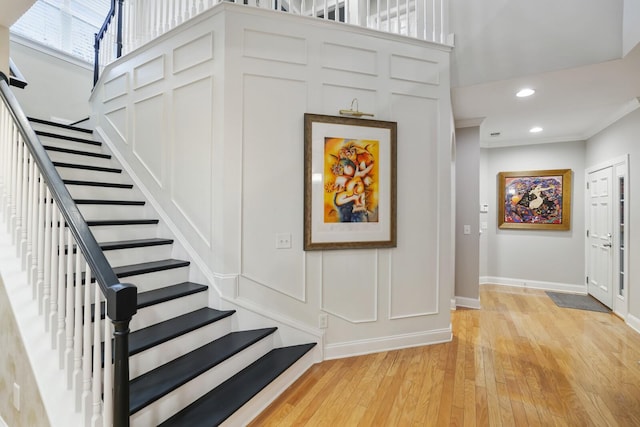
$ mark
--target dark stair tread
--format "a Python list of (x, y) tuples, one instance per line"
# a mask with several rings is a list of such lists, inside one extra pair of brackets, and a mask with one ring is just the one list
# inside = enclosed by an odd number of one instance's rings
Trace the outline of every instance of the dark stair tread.
[(274, 349), (223, 383), (159, 425), (159, 427), (207, 427), (219, 425), (257, 394), (315, 346), (314, 343)]
[(152, 347), (180, 336), (192, 331), (223, 319), (233, 314), (235, 310), (225, 311), (221, 311), (209, 308), (202, 308), (191, 312), (187, 313), (136, 331), (132, 332), (129, 337), (129, 351), (130, 355), (134, 355)]
[(71, 125), (63, 124), (55, 122), (37, 118), (32, 117), (28, 117), (28, 121), (32, 122), (52, 126), (70, 130), (86, 133), (92, 134), (93, 130), (88, 129), (75, 126)]
[(103, 242), (99, 243), (99, 245), (103, 251), (115, 250), (122, 249), (127, 249), (145, 247), (164, 245), (172, 244), (174, 239), (156, 238), (151, 238), (149, 239), (140, 239), (117, 241)]
[(166, 270), (189, 266), (190, 262), (188, 261), (173, 259), (162, 260), (128, 265), (113, 268), (114, 273), (120, 278)]
[(59, 139), (76, 142), (92, 145), (102, 146), (101, 142), (93, 140), (82, 138), (63, 135), (58, 134), (54, 133), (37, 130), (34, 132), (39, 136), (49, 137)]
[(131, 415), (170, 392), (185, 384), (189, 381), (271, 334), (277, 329), (275, 327), (256, 330), (233, 332), (188, 353), (134, 379), (130, 383), (130, 413)]
[(90, 152), (84, 151), (52, 146), (44, 145), (42, 146), (48, 151), (60, 152), (62, 153), (92, 157), (107, 159), (111, 159), (113, 157), (109, 154)]
[(77, 205), (91, 205), (89, 204), (98, 205), (118, 205), (137, 206), (141, 206), (145, 205), (146, 201), (142, 201), (118, 200), (96, 199), (76, 199), (74, 200)]
[(91, 181), (81, 180), (66, 180), (62, 180), (64, 184), (69, 185), (90, 186), (101, 187), (120, 188), (131, 189), (133, 188), (133, 184), (110, 183), (104, 182)]
[(206, 291), (209, 288), (205, 285), (189, 282), (184, 282), (178, 284), (172, 285), (157, 289), (140, 293), (137, 296), (137, 305), (138, 309), (143, 308), (193, 294)]
[(62, 162), (53, 162), (53, 165), (56, 167), (87, 170), (103, 172), (116, 173), (121, 173), (123, 169), (105, 167), (88, 165), (79, 164)]
[(109, 226), (132, 225), (156, 224), (160, 221), (157, 219), (123, 219), (119, 220), (90, 220), (86, 221), (87, 225), (92, 226)]

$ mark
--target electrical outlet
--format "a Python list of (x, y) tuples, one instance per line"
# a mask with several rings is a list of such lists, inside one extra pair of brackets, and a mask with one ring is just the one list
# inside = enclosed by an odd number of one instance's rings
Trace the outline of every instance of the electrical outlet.
[(464, 225), (463, 228), (463, 232), (466, 236), (467, 235), (471, 234), (471, 229), (470, 225)]
[(17, 383), (13, 383), (13, 404), (16, 410), (20, 412), (20, 387)]
[(277, 233), (276, 236), (276, 249), (288, 249), (292, 247), (291, 243), (292, 237), (291, 233)]
[(328, 314), (326, 313), (320, 313), (318, 319), (319, 324), (319, 328), (324, 329), (326, 329), (328, 326)]

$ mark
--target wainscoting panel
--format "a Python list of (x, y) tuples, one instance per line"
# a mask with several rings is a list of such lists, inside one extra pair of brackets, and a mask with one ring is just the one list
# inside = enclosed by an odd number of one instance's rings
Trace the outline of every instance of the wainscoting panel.
[(165, 55), (161, 55), (146, 62), (134, 68), (133, 72), (134, 88), (136, 90), (165, 78)]
[(128, 94), (129, 88), (128, 73), (123, 73), (109, 80), (104, 82), (103, 87), (103, 102), (107, 102), (121, 96)]
[(213, 181), (212, 154), (212, 137), (213, 97), (212, 78), (207, 78), (173, 89), (173, 108), (172, 112), (173, 130), (170, 165), (171, 175), (171, 193), (172, 201), (190, 223), (207, 246), (211, 246), (212, 185)]
[(243, 57), (257, 58), (272, 61), (277, 61), (295, 64), (307, 64), (307, 58), (306, 39), (285, 34), (271, 33), (245, 29), (244, 34)]
[(378, 64), (378, 56), (377, 51), (373, 50), (354, 47), (331, 43), (324, 43), (322, 47), (322, 67), (326, 68), (376, 76), (378, 72), (377, 68)]
[(125, 144), (128, 144), (128, 120), (127, 107), (122, 107), (106, 113), (105, 114), (105, 118)]
[(149, 174), (153, 177), (159, 187), (163, 187), (164, 179), (164, 170), (163, 163), (166, 140), (166, 131), (163, 126), (166, 122), (165, 107), (165, 98), (164, 94), (160, 94), (139, 101), (134, 104), (134, 123), (135, 123), (132, 147), (133, 152), (138, 159), (144, 166)]
[(440, 83), (439, 78), (440, 67), (437, 62), (405, 56), (392, 54), (390, 64), (390, 75), (391, 79), (402, 80), (424, 84), (437, 85)]
[[(439, 233), (436, 212), (433, 208), (438, 202), (436, 147), (438, 106), (437, 101), (418, 97), (394, 94), (391, 98), (392, 117), (402, 120), (402, 126), (398, 129), (397, 172), (397, 202), (401, 220), (397, 223), (398, 239), (398, 247), (391, 252), (391, 283), (389, 299), (389, 315), (391, 319), (422, 316), (438, 312), (438, 286), (433, 286), (437, 279), (437, 263), (438, 259), (437, 242)], [(410, 146), (406, 144), (406, 135), (412, 135), (416, 138)], [(420, 117), (410, 114), (415, 111), (421, 111)]]
[(375, 322), (378, 318), (377, 307), (379, 282), (378, 271), (378, 250), (339, 250), (323, 252), (322, 275), (322, 310), (339, 317), (351, 323), (358, 323)]
[(182, 45), (173, 50), (173, 73), (176, 74), (212, 59), (213, 59), (213, 33), (209, 32), (203, 36)]
[[(305, 282), (302, 258), (303, 206), (300, 199), (303, 192), (303, 123), (299, 112), (305, 110), (307, 86), (304, 81), (292, 80), (245, 74), (243, 82), (243, 161), (242, 192), (242, 274), (267, 287), (301, 301), (305, 300)], [(276, 238), (280, 233), (291, 237), (291, 248), (276, 249)]]

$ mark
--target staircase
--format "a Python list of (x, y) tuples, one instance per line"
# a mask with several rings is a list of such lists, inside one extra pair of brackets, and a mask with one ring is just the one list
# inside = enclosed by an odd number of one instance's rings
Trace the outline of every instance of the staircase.
[[(132, 426), (215, 426), (222, 423), (243, 424), (250, 420), (233, 415), (279, 376), (302, 358), (309, 358), (315, 343), (275, 348), (277, 329), (233, 330), (235, 311), (222, 311), (207, 307), (208, 286), (190, 281), (190, 261), (172, 258), (174, 240), (159, 236), (159, 221), (139, 190), (135, 188), (117, 163), (98, 141), (93, 140), (91, 130), (30, 118), (33, 127), (117, 276), (124, 283), (132, 283), (138, 287), (137, 313), (130, 324), (131, 333), (129, 341), (130, 367), (130, 418)], [(104, 306), (100, 315), (94, 314), (94, 321), (104, 321)]]

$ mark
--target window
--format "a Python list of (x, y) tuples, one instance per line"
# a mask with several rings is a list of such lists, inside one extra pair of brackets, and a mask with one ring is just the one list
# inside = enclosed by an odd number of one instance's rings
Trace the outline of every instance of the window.
[(39, 0), (10, 28), (11, 32), (67, 53), (86, 61), (92, 63), (94, 56), (94, 34), (98, 32), (110, 8), (110, 0)]

